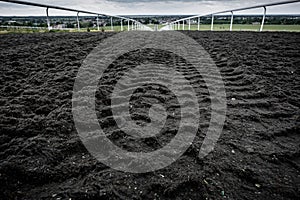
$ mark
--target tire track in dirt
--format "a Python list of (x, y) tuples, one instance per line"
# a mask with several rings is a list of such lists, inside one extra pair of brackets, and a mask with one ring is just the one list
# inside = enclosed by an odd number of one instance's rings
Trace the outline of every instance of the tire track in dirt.
[[(137, 140), (131, 136), (119, 131), (116, 127), (110, 108), (110, 102), (108, 98), (114, 87), (112, 87), (123, 75), (125, 71), (132, 70), (129, 74), (135, 74), (135, 81), (129, 85), (124, 83), (121, 87), (125, 88), (124, 93), (126, 93), (126, 88), (135, 87), (135, 82), (150, 82), (153, 78), (153, 74), (157, 77), (165, 77), (168, 71), (163, 66), (171, 67), (171, 69), (175, 67), (177, 71), (184, 75), (196, 91), (201, 109), (202, 127), (207, 128), (210, 117), (209, 109), (210, 105), (209, 93), (201, 75), (189, 64), (182, 58), (170, 52), (166, 52), (162, 50), (154, 49), (144, 49), (129, 53), (122, 56), (118, 59), (108, 68), (103, 76), (105, 78), (101, 80), (100, 89), (96, 95), (97, 99), (96, 103), (98, 109), (97, 114), (102, 123), (102, 127), (107, 131), (110, 139), (116, 144), (132, 151), (135, 147), (137, 151), (145, 152), (152, 151), (167, 144), (173, 138), (177, 131), (180, 120), (179, 110), (180, 106), (173, 93), (166, 88), (158, 85), (148, 85), (144, 88), (140, 88), (132, 97), (131, 108), (131, 117), (135, 120), (137, 124), (142, 125), (151, 121), (148, 112), (151, 105), (158, 103), (162, 104), (167, 110), (168, 114), (166, 124), (158, 136), (154, 138), (148, 138)], [(142, 64), (152, 64), (153, 68), (140, 71), (133, 67)], [(179, 91), (182, 97), (191, 95), (183, 90)], [(128, 98), (128, 96), (117, 96), (119, 101)], [(157, 35), (153, 34), (153, 38), (148, 40), (156, 40)], [(173, 79), (176, 80), (180, 78), (177, 74)], [(156, 67), (161, 65), (161, 69)], [(106, 106), (101, 108), (101, 104)], [(143, 75), (140, 78), (138, 74)], [(139, 144), (134, 144), (138, 141)], [(179, 82), (175, 84), (180, 84)]]
[[(295, 43), (299, 44), (299, 38), (296, 34), (292, 34), (285, 35), (281, 33), (272, 33), (272, 37), (265, 33), (261, 34), (253, 33), (246, 33), (226, 34), (226, 37), (221, 37), (222, 33), (214, 33), (214, 37), (219, 37), (223, 39), (214, 39), (208, 43), (206, 39), (212, 37), (207, 34), (203, 34), (204, 39), (190, 32), (187, 34), (193, 37), (209, 51), (222, 73), (226, 87), (228, 106), (228, 123), (224, 128), (229, 130), (224, 133), (224, 141), (219, 143), (231, 146), (235, 155), (241, 153), (247, 158), (253, 163), (251, 164), (243, 159), (239, 160), (231, 160), (232, 163), (244, 160), (243, 163), (248, 163), (241, 170), (238, 164), (235, 168), (229, 167), (224, 168), (231, 176), (237, 176), (233, 174), (240, 174), (238, 179), (255, 184), (260, 181), (265, 187), (268, 192), (274, 190), (281, 185), (285, 189), (280, 189), (284, 197), (289, 196), (294, 199), (299, 188), (299, 182), (295, 180), (292, 174), (299, 173), (299, 154), (300, 156), (299, 146), (300, 136), (295, 132), (299, 132), (300, 125), (299, 114), (299, 105), (295, 104), (293, 99), (298, 96), (298, 92), (295, 88), (295, 83), (299, 83), (299, 72), (295, 64), (299, 62), (299, 59), (293, 59), (296, 52), (300, 51), (291, 47)], [(259, 167), (265, 162), (270, 163), (266, 170), (263, 170)], [(236, 139), (228, 138), (228, 134), (235, 134)], [(288, 36), (290, 40), (285, 43), (281, 40), (283, 38), (287, 40)], [(243, 46), (239, 44), (235, 38), (242, 41)], [(237, 128), (238, 126), (238, 131), (231, 129), (232, 125)], [(260, 195), (267, 191), (255, 192)], [(254, 179), (244, 172), (251, 173)], [(250, 185), (247, 189), (256, 188)], [(256, 156), (249, 157), (248, 154), (253, 154)], [(293, 181), (297, 186), (289, 184)], [(276, 194), (272, 196), (279, 198)]]

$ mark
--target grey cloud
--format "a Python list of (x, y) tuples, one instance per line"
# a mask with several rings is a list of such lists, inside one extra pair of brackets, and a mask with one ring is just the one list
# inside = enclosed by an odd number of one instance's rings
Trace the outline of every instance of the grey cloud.
[(217, 1), (222, 2), (231, 1), (235, 1), (233, 0), (106, 0), (109, 2), (127, 3), (147, 3), (156, 2), (154, 3), (159, 2), (199, 2), (197, 3), (202, 2), (208, 2)]
[[(35, 2), (66, 7), (78, 9), (117, 15), (138, 14), (148, 14), (150, 15), (155, 14), (159, 15), (168, 14), (180, 14), (184, 15), (205, 14), (220, 11), (227, 10), (231, 8), (237, 8), (279, 1), (279, 0), (228, 0), (74, 0), (70, 1), (52, 0), (25, 0), (28, 1)], [(44, 15), (44, 9), (28, 6), (24, 6), (15, 4), (0, 2), (0, 15), (4, 15), (8, 16), (13, 15)], [(280, 6), (268, 9), (268, 13), (291, 13), (295, 14), (299, 13), (299, 4), (293, 4), (286, 6)], [(51, 15), (72, 15), (75, 13), (69, 12), (60, 12), (55, 9), (51, 10)], [(257, 12), (261, 13), (261, 10), (250, 10), (254, 13)]]

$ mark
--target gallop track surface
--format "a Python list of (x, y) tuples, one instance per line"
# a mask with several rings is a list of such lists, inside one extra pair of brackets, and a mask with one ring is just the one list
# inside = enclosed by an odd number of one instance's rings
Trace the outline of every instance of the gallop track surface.
[[(116, 171), (109, 168), (92, 157), (81, 142), (75, 128), (72, 116), (72, 91), (76, 74), (86, 56), (106, 37), (110, 37), (114, 33), (55, 33), (33, 34), (14, 34), (0, 35), (0, 199), (7, 199), (217, 199), (300, 199), (300, 59), (300, 33), (213, 32), (184, 32), (205, 48), (221, 71), (227, 95), (227, 117), (223, 132), (213, 152), (203, 159), (197, 157), (210, 114), (204, 115), (204, 122), (200, 124), (200, 128), (194, 143), (181, 158), (165, 169), (145, 174), (133, 174)], [(209, 111), (209, 97), (207, 92), (203, 92), (201, 110)], [(120, 136), (116, 135), (112, 140), (120, 141)], [(160, 59), (168, 60), (167, 54)], [(158, 56), (150, 51), (149, 56)], [(203, 84), (200, 80), (193, 84)]]

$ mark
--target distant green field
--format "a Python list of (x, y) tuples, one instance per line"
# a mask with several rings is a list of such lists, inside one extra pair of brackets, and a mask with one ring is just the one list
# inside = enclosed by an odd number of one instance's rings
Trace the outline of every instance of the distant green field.
[[(300, 25), (265, 25), (264, 27), (264, 31), (287, 31), (300, 32)], [(233, 30), (236, 31), (259, 31), (260, 29), (260, 25), (236, 24), (238, 25), (233, 25)], [(214, 27), (214, 31), (229, 31), (231, 25), (227, 24), (215, 24)], [(100, 27), (100, 30), (108, 31), (117, 31), (117, 32), (121, 31), (121, 26), (113, 26), (113, 30), (112, 30), (110, 26), (105, 26), (107, 27)], [(207, 30), (211, 30), (211, 25), (207, 24), (205, 24), (200, 26), (200, 30), (207, 31)], [(197, 30), (199, 26), (195, 25), (191, 25), (191, 30)], [(123, 31), (127, 31), (128, 27), (129, 26), (125, 25), (123, 27)], [(153, 29), (154, 29), (155, 25), (151, 24), (150, 24), (146, 26), (148, 26)], [(97, 28), (90, 28), (91, 31), (97, 31)], [(188, 30), (188, 25), (185, 25), (185, 30)], [(163, 27), (163, 25), (158, 25), (159, 29)], [(87, 31), (86, 27), (85, 29), (81, 29), (81, 31)], [(181, 25), (180, 29), (181, 31), (182, 29), (182, 25)], [(130, 31), (132, 29), (131, 25), (130, 27)], [(78, 29), (74, 29), (75, 32)]]
[[(0, 34), (13, 33), (26, 33), (49, 32), (46, 28), (44, 29), (39, 29), (21, 28), (0, 28)], [(80, 31), (76, 28), (72, 29), (66, 30), (51, 30), (51, 32), (87, 32), (89, 30), (86, 28), (81, 28)], [(121, 31), (121, 26), (114, 26), (112, 31), (111, 26), (108, 26), (104, 27), (100, 27), (100, 31), (104, 30), (106, 32), (114, 31), (118, 32)], [(89, 28), (91, 32), (99, 31), (98, 30), (98, 28)], [(124, 25), (123, 30), (126, 31), (127, 31), (127, 26), (125, 27)], [(130, 29), (132, 28), (130, 25)]]
[[(287, 31), (300, 32), (300, 25), (265, 25), (263, 30), (266, 31)], [(256, 25), (240, 24), (236, 24), (238, 25), (233, 25), (233, 31), (259, 31), (260, 29), (260, 25)], [(228, 24), (215, 24), (214, 27), (214, 31), (227, 31), (230, 29), (230, 25)], [(200, 31), (202, 30), (204, 31), (211, 30), (211, 25), (205, 24), (204, 25), (200, 25)], [(191, 30), (198, 30), (198, 25), (191, 25)], [(185, 30), (188, 30), (188, 25), (185, 25)], [(182, 24), (181, 23), (180, 30), (183, 30)]]
[[(155, 25), (153, 24), (148, 24), (147, 26), (153, 29), (154, 29)], [(161, 25), (158, 25), (158, 27), (159, 29), (165, 26)]]
[[(300, 32), (300, 25), (265, 25), (264, 27), (264, 31), (283, 31), (296, 32)], [(27, 33), (44, 32), (48, 32), (48, 30), (46, 29), (27, 29), (19, 28), (21, 29), (9, 28), (10, 29), (4, 28), (0, 28), (0, 34), (13, 33)], [(237, 24), (233, 26), (233, 31), (259, 31), (260, 29), (260, 25), (259, 25)], [(227, 24), (215, 24), (214, 27), (214, 31), (229, 31), (231, 25)], [(116, 32), (120, 32), (121, 30), (121, 26), (113, 26), (113, 30), (110, 25), (105, 27), (100, 27), (100, 31), (110, 32), (112, 31)], [(200, 31), (207, 31), (211, 30), (211, 25), (207, 24), (203, 24), (205, 25), (200, 25)], [(52, 32), (78, 32), (78, 29), (72, 29), (70, 30), (52, 30)], [(191, 30), (198, 30), (198, 25), (191, 25)], [(91, 32), (95, 32), (99, 30), (96, 28), (89, 28)], [(87, 28), (83, 28), (79, 30), (81, 31), (79, 32), (87, 32)], [(123, 27), (123, 31), (127, 31), (128, 27), (129, 26), (125, 25)], [(146, 26), (148, 26), (153, 29), (154, 29), (155, 25), (151, 24), (150, 24)], [(184, 30), (189, 30), (188, 25), (185, 25), (185, 29)], [(179, 30), (183, 30), (182, 23)], [(163, 27), (163, 25), (158, 25), (159, 29)], [(130, 29), (131, 31), (132, 27), (130, 24)]]
[[(114, 27), (108, 26), (104, 26), (106, 27), (100, 27), (100, 31), (104, 30), (105, 32), (109, 32), (113, 31), (120, 32), (121, 30), (121, 26), (112, 26)], [(128, 29), (128, 25), (126, 24), (127, 25), (123, 25), (123, 31), (127, 31)], [(94, 28), (90, 28), (90, 29), (92, 32), (97, 31), (98, 31), (98, 28), (96, 27)], [(83, 28), (79, 31), (84, 32), (87, 31), (87, 28)], [(132, 30), (132, 26), (130, 25), (129, 29)], [(77, 29), (74, 29), (74, 31), (78, 31)]]
[[(100, 32), (101, 30), (108, 31), (117, 31), (117, 32), (121, 31), (121, 26), (113, 26), (113, 30), (111, 27), (112, 26), (106, 26), (104, 27), (100, 27)], [(123, 29), (123, 31), (127, 31), (128, 27), (127, 25), (125, 26), (124, 24)], [(99, 29), (95, 28), (90, 29), (96, 31)], [(132, 28), (131, 24), (130, 26), (130, 30)]]

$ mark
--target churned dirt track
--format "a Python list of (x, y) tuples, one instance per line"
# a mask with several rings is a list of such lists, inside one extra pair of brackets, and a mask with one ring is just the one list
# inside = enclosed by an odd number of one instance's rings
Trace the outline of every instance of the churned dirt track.
[[(199, 32), (184, 32), (193, 38), (207, 50), (221, 71), (226, 89), (228, 110), (225, 126), (214, 152), (201, 161), (197, 156), (208, 120), (209, 97), (201, 80), (193, 80), (194, 86), (202, 89), (203, 100), (201, 106), (204, 111), (203, 121), (200, 125), (200, 130), (194, 143), (180, 159), (165, 169), (145, 174), (132, 174), (115, 171), (98, 162), (90, 155), (82, 144), (75, 129), (72, 117), (72, 91), (75, 78), (82, 61), (100, 41), (112, 33), (80, 33), (0, 35), (0, 58), (1, 62), (0, 85), (0, 199), (155, 199), (300, 199), (300, 121), (299, 117), (300, 95), (300, 35), (296, 33)], [(127, 62), (127, 58), (137, 59), (139, 52), (120, 58), (115, 67)], [(167, 61), (169, 55), (160, 55), (154, 51), (150, 50), (141, 54), (155, 58), (160, 56)], [(148, 118), (135, 115), (138, 120), (147, 122)], [(116, 135), (110, 139), (120, 143), (120, 136)], [(154, 141), (149, 146), (155, 149), (159, 147)], [(109, 128), (113, 123), (108, 123), (104, 125)], [(107, 117), (98, 113), (98, 118)]]

